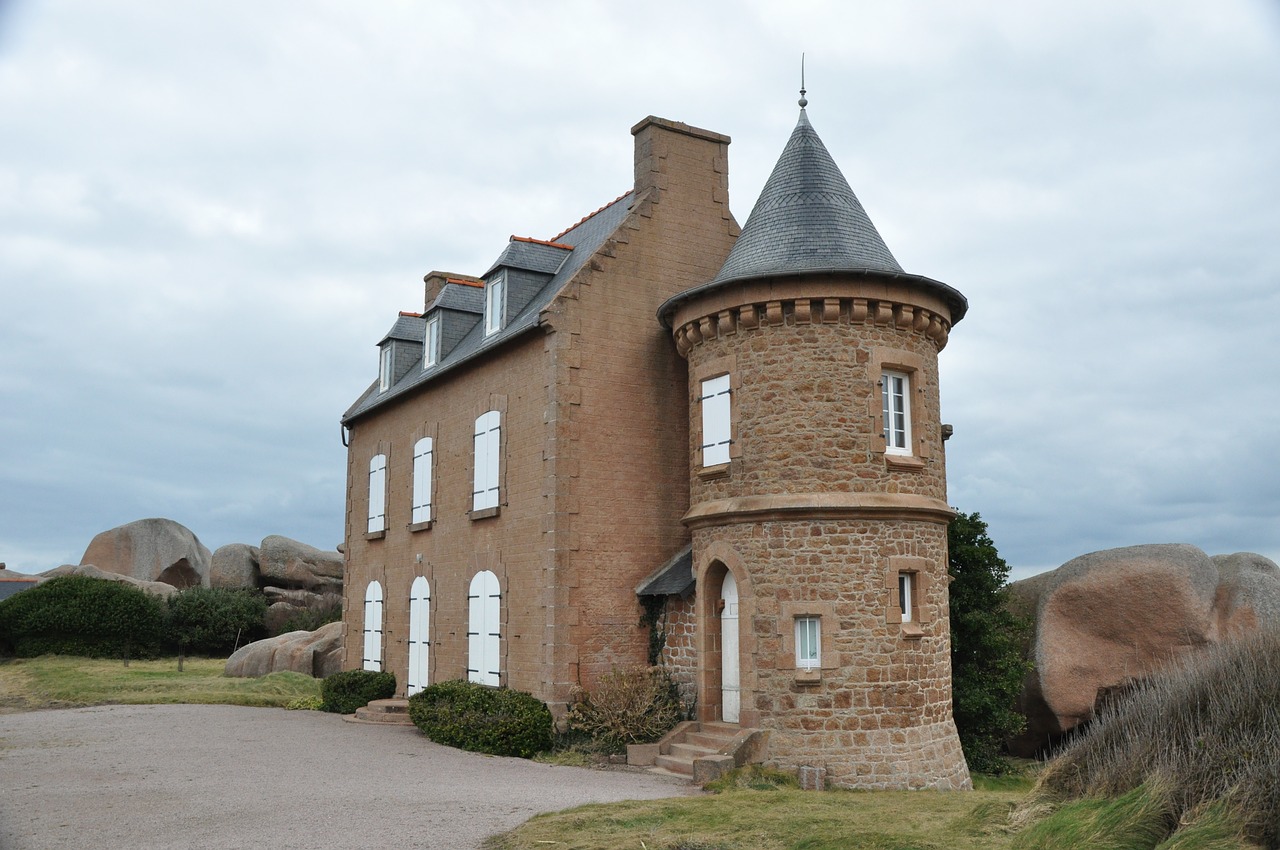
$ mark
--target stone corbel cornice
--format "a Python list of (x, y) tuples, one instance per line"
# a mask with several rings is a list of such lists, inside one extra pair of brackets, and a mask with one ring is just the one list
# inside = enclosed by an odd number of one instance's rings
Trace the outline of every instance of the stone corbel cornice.
[(832, 493), (779, 494), (736, 497), (706, 501), (692, 507), (683, 518), (684, 524), (692, 529), (710, 526), (749, 522), (860, 519), (921, 521), (942, 525), (948, 524), (956, 514), (943, 500), (914, 494), (849, 493)]

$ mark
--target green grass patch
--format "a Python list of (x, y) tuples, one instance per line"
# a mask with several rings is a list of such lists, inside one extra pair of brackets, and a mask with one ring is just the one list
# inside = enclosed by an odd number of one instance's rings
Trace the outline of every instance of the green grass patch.
[(1025, 795), (1025, 790), (958, 792), (806, 792), (771, 783), (769, 791), (733, 787), (708, 796), (587, 806), (562, 812), (538, 816), (517, 829), (490, 840), (490, 850), (613, 850), (620, 847), (641, 850), (940, 850), (998, 850), (1010, 847), (1008, 814)]
[(301, 673), (281, 672), (258, 678), (234, 678), (223, 676), (225, 659), (186, 658), (180, 673), (176, 658), (132, 662), (127, 666), (119, 660), (50, 655), (29, 659), (15, 659), (0, 663), (0, 712), (113, 704), (223, 704), (249, 706), (283, 707), (296, 700), (320, 696), (320, 681)]

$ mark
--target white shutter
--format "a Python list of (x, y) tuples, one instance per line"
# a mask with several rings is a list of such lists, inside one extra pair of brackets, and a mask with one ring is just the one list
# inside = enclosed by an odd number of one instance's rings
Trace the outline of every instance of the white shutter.
[(703, 467), (730, 462), (731, 427), (731, 399), (730, 378), (728, 374), (702, 381), (701, 386)]
[(413, 468), (413, 502), (411, 523), (427, 522), (431, 520), (431, 498), (432, 482), (433, 442), (430, 437), (424, 437), (415, 444)]
[(386, 484), (386, 455), (378, 454), (371, 459), (369, 477), (369, 499), (368, 532), (373, 533), (385, 530)]
[(497, 687), (500, 683), (500, 616), (501, 608), (500, 587), (496, 575), (490, 571), (481, 571), (474, 576), (470, 584), (469, 597), (468, 654), (468, 681)]
[(363, 669), (373, 671), (382, 671), (382, 634), (383, 600), (382, 588), (379, 582), (373, 581), (367, 586), (365, 601)]
[(410, 617), (408, 647), (409, 657), (406, 696), (410, 696), (424, 689), (429, 683), (430, 615), (430, 596), (429, 583), (425, 577), (419, 576), (414, 579), (410, 593)]
[(500, 457), (500, 439), (501, 417), (499, 411), (489, 411), (477, 418), (475, 423), (474, 446), (473, 510), (496, 507), (499, 503)]

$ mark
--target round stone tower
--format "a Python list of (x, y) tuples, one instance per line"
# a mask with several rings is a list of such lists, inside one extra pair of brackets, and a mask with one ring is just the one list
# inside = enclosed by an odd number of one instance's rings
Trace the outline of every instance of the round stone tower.
[(802, 100), (799, 121), (728, 258), (714, 280), (669, 299), (658, 312), (689, 364), (691, 507), (684, 520), (692, 531), (696, 585), (698, 718), (768, 730), (768, 762), (841, 786), (872, 788), (966, 788), (971, 784), (951, 715), (946, 529), (949, 519), (936, 358), (968, 306), (960, 292), (940, 282), (902, 271), (808, 120)]

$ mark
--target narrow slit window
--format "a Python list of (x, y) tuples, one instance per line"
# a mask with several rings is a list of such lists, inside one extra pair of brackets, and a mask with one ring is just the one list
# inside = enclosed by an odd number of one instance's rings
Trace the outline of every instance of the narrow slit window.
[(505, 276), (499, 273), (487, 282), (485, 289), (485, 336), (498, 332), (503, 326), (505, 317)]
[(821, 639), (820, 618), (812, 616), (796, 617), (795, 626), (796, 667), (803, 670), (810, 670), (820, 667), (821, 661)]
[(702, 426), (702, 442), (703, 466), (708, 467), (728, 463), (730, 459), (731, 431), (731, 393), (730, 378), (728, 374), (702, 381), (701, 386)]
[(391, 385), (393, 362), (393, 347), (389, 342), (381, 349), (380, 356), (379, 381), (379, 392), (385, 392)]
[(900, 572), (898, 576), (899, 598), (901, 613), (901, 621), (905, 623), (914, 621), (913, 611), (914, 605), (914, 573)]
[(892, 454), (911, 455), (910, 404), (910, 377), (904, 372), (884, 371), (881, 378), (883, 418), (883, 433), (886, 444), (886, 452)]
[(427, 369), (437, 364), (439, 358), (440, 344), (440, 316), (438, 313), (427, 319), (424, 342), (423, 368)]

